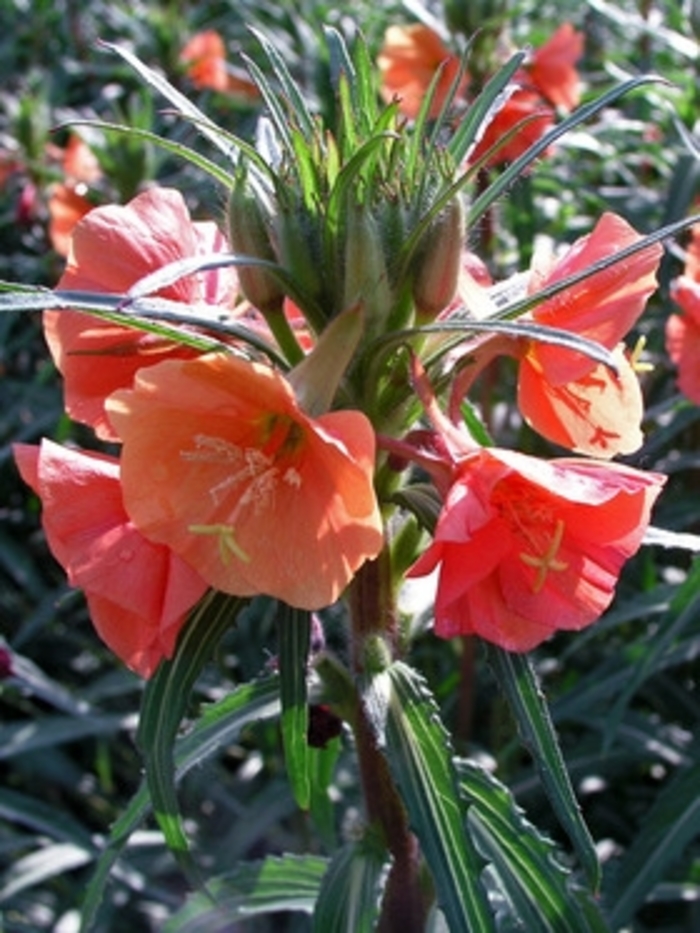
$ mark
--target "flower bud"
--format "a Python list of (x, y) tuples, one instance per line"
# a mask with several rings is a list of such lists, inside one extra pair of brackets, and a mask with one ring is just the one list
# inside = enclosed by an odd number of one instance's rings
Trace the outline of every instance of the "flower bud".
[[(251, 183), (246, 171), (242, 170), (237, 173), (229, 202), (229, 230), (231, 245), (234, 253), (247, 257), (273, 262), (278, 261), (269, 235), (270, 216), (263, 206), (261, 195)], [(255, 265), (242, 265), (237, 269), (241, 289), (246, 298), (264, 315), (282, 311), (285, 293), (277, 277), (266, 269)]]
[(424, 235), (417, 257), (412, 289), (418, 324), (430, 322), (451, 303), (456, 293), (463, 257), (465, 233), (464, 228), (464, 215), (461, 198), (457, 196), (439, 213)]
[(345, 214), (345, 227), (342, 245), (343, 253), (343, 284), (342, 307), (347, 308), (359, 303), (364, 310), (367, 326), (370, 332), (377, 330), (377, 324), (384, 322), (391, 308), (392, 300), (381, 230), (368, 206), (351, 204)]

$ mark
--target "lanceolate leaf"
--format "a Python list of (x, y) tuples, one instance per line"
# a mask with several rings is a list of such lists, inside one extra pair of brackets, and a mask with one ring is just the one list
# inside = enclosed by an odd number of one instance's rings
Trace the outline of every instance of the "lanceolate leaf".
[[(495, 930), (494, 923), (480, 879), (483, 863), (467, 831), (466, 810), (458, 790), (458, 778), (451, 755), (450, 742), (439, 717), (439, 710), (421, 678), (405, 664), (398, 662), (372, 679), (366, 693), (367, 708), (408, 812), (411, 826), (417, 837), (433, 878), (439, 905), (447, 920), (450, 933), (484, 933)], [(381, 714), (385, 717), (384, 730), (378, 720)]]
[[(190, 732), (176, 742), (174, 757), (176, 783), (194, 766), (228, 743), (235, 740), (243, 728), (254, 722), (269, 719), (279, 714), (279, 678), (274, 674), (263, 679), (242, 685), (222, 700), (207, 707)], [(144, 784), (114, 826), (89, 885), (81, 914), (81, 933), (85, 933), (92, 929), (104, 898), (104, 889), (112, 869), (128, 843), (130, 836), (140, 825), (151, 809), (151, 801), (148, 786)]]
[(655, 884), (664, 877), (664, 872), (674, 860), (680, 857), (689, 842), (700, 835), (700, 760), (691, 766), (679, 771), (658, 796), (650, 812), (645, 815), (641, 830), (635, 837), (634, 842), (611, 877), (614, 881), (613, 891), (607, 892), (611, 907), (611, 927), (616, 930), (628, 926), (634, 914), (649, 896)]
[(600, 882), (600, 866), (594, 844), (583, 818), (573, 790), (545, 699), (541, 691), (536, 674), (527, 656), (508, 652), (495, 646), (488, 645), (489, 658), (497, 679), (508, 700), (517, 723), (520, 736), (535, 760), (543, 788), (561, 825), (571, 840), (592, 890), (597, 892)]
[(468, 228), (473, 228), (490, 208), (507, 190), (526, 168), (558, 139), (575, 127), (583, 123), (626, 94), (637, 88), (650, 83), (664, 83), (662, 78), (652, 75), (642, 75), (626, 81), (581, 107), (543, 136), (522, 155), (511, 163), (469, 207)]
[(175, 782), (174, 743), (180, 726), (188, 706), (195, 683), (205, 664), (209, 661), (225, 630), (233, 625), (243, 603), (240, 599), (217, 593), (209, 593), (195, 610), (178, 641), (174, 657), (160, 665), (154, 677), (147, 683), (142, 702), (137, 739), (144, 756), (146, 777), (156, 818), (172, 851), (180, 858), (184, 869), (191, 870), (193, 866), (186, 856), (188, 845), (180, 817)]
[(162, 927), (164, 933), (229, 933), (235, 920), (282, 911), (295, 911), (312, 912), (327, 865), (327, 859), (315, 856), (284, 855), (280, 857), (269, 857), (263, 861), (239, 864), (230, 874), (212, 879), (208, 884), (209, 895), (195, 894), (182, 909)]
[(151, 87), (158, 92), (174, 106), (179, 113), (193, 120), (199, 131), (225, 155), (234, 162), (236, 154), (229, 142), (225, 139), (216, 124), (201, 111), (183, 94), (174, 87), (160, 74), (149, 67), (136, 56), (124, 47), (106, 42), (100, 42), (102, 47), (117, 54)]
[(310, 801), (309, 760), (309, 751), (307, 739), (308, 724), (307, 670), (310, 640), (310, 613), (286, 606), (281, 606), (278, 629), (280, 686), (282, 709), (281, 723), (286, 766), (293, 793), (299, 807), (308, 810)]
[(373, 933), (379, 905), (381, 876), (385, 865), (386, 854), (382, 847), (374, 845), (369, 837), (356, 842), (349, 842), (335, 854), (324, 876), (314, 914), (313, 933)]
[(525, 930), (540, 933), (607, 933), (608, 928), (594, 901), (587, 893), (570, 885), (568, 871), (556, 861), (555, 845), (527, 821), (508, 789), (489, 773), (472, 762), (460, 761), (458, 765), (462, 791), (469, 805), (468, 821), (480, 852), (489, 862), (512, 918), (520, 922)]

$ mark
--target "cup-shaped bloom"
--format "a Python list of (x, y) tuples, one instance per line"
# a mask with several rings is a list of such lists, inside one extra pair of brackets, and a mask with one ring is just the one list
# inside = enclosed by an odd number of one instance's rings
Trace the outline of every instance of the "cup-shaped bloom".
[(666, 348), (671, 360), (678, 370), (677, 378), (678, 386), (682, 393), (695, 403), (700, 405), (700, 283), (685, 275), (674, 280), (671, 285), (671, 297), (683, 310), (683, 314), (673, 314), (668, 317), (666, 324)]
[(378, 555), (383, 543), (382, 525), (373, 487), (375, 437), (367, 417), (356, 411), (335, 411), (312, 419), (300, 409), (288, 380), (272, 368), (230, 355), (210, 354), (191, 361), (166, 361), (138, 372), (132, 391), (118, 391), (107, 402), (110, 418), (123, 444), (121, 463), (125, 501), (130, 517), (148, 538), (168, 545), (188, 562), (213, 588), (239, 596), (267, 594), (300, 608), (317, 609), (334, 602), (363, 562)]
[(68, 449), (45, 439), (40, 446), (15, 444), (14, 453), (21, 475), (41, 499), (43, 506), (43, 525), (48, 543), (55, 557), (67, 572), (70, 584), (84, 590), (93, 623), (99, 635), (115, 654), (141, 676), (150, 677), (161, 660), (172, 656), (176, 640), (189, 611), (206, 591), (206, 584), (198, 574), (167, 547), (147, 540), (134, 526), (124, 509), (118, 461), (108, 456)]
[[(57, 286), (59, 290), (73, 290), (102, 293), (124, 293), (140, 279), (171, 262), (227, 249), (224, 238), (212, 222), (193, 223), (181, 194), (173, 189), (153, 188), (139, 195), (125, 206), (111, 205), (95, 208), (74, 227), (67, 266)], [(84, 313), (69, 311), (47, 311), (44, 315), (44, 331), (50, 351), (65, 380), (65, 407), (72, 418), (92, 426), (104, 439), (115, 439), (104, 413), (104, 400), (114, 389), (130, 385), (136, 370), (171, 355), (181, 358), (192, 358), (194, 350), (134, 329), (105, 322)], [(213, 314), (232, 307), (237, 288), (235, 272), (229, 269), (209, 272), (181, 279), (158, 293), (164, 298), (199, 307), (205, 325), (207, 308)]]
[(621, 465), (565, 458), (549, 462), (512, 451), (485, 449), (463, 460), (439, 517), (433, 542), (408, 573), (412, 577), (424, 575), (439, 567), (435, 613), (435, 632), (442, 637), (475, 634), (511, 652), (531, 650), (557, 630), (579, 630), (596, 621), (612, 600), (617, 579), (625, 561), (638, 549), (649, 521), (651, 508), (664, 483), (663, 475), (641, 472)]

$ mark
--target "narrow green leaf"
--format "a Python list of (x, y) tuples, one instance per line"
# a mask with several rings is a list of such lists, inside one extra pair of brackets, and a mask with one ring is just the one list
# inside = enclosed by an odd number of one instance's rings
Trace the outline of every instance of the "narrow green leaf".
[(600, 882), (601, 872), (596, 850), (573, 790), (547, 705), (528, 655), (510, 653), (494, 645), (488, 645), (488, 657), (500, 686), (508, 700), (515, 718), (521, 738), (533, 757), (544, 789), (560, 824), (570, 838), (592, 890), (597, 892)]
[(614, 889), (608, 898), (611, 904), (611, 927), (618, 930), (627, 927), (636, 911), (645, 903), (656, 883), (662, 880), (664, 873), (675, 860), (681, 856), (686, 846), (700, 835), (700, 761), (696, 760), (692, 766), (680, 770), (659, 794), (651, 810), (644, 815), (643, 823), (632, 844), (621, 860), (618, 870), (610, 875), (614, 882)]
[(569, 131), (592, 117), (624, 95), (646, 84), (655, 83), (665, 83), (662, 78), (654, 75), (641, 75), (616, 86), (589, 103), (584, 105), (554, 127), (508, 166), (470, 206), (467, 221), (468, 229), (473, 229), (488, 210), (505, 192), (518, 177), (524, 171), (558, 139)]
[(284, 855), (280, 857), (269, 857), (260, 862), (241, 863), (228, 874), (211, 879), (208, 888), (215, 902), (202, 894), (196, 894), (189, 898), (185, 907), (167, 921), (163, 927), (163, 933), (229, 933), (233, 921), (283, 911), (300, 911), (312, 913), (328, 863), (326, 859), (315, 856)]
[(77, 742), (90, 737), (105, 736), (131, 726), (130, 717), (115, 714), (106, 715), (87, 715), (83, 717), (58, 715), (47, 715), (29, 722), (24, 720), (0, 727), (0, 760), (7, 760), (17, 755), (48, 748), (69, 742)]
[(0, 787), (0, 817), (8, 822), (30, 827), (37, 833), (60, 842), (70, 842), (84, 849), (95, 849), (91, 833), (67, 812), (41, 800), (35, 796)]
[(68, 842), (61, 842), (44, 846), (15, 861), (3, 877), (3, 883), (0, 889), (0, 904), (22, 891), (40, 884), (48, 879), (56, 877), (74, 869), (85, 865), (93, 859), (94, 853), (90, 847), (85, 847)]
[(255, 28), (249, 27), (249, 31), (253, 34), (261, 45), (279, 83), (283, 94), (288, 102), (297, 124), (308, 141), (310, 141), (314, 133), (314, 123), (303, 96), (297, 84), (291, 76), (283, 57), (273, 43), (261, 32)]
[(629, 652), (623, 667), (627, 673), (624, 687), (613, 706), (608, 712), (608, 723), (604, 752), (608, 750), (632, 698), (643, 683), (664, 669), (665, 665), (664, 659), (670, 648), (678, 643), (687, 628), (697, 621), (700, 610), (700, 561), (696, 560), (690, 572), (674, 597), (668, 612), (655, 628), (654, 637), (644, 645), (644, 651), (641, 655), (635, 650), (634, 659)]
[[(81, 126), (93, 128), (104, 132), (125, 135), (159, 147), (177, 158), (189, 163), (210, 176), (215, 180), (227, 188), (231, 187), (233, 180), (232, 174), (196, 151), (187, 146), (144, 129), (97, 120), (75, 119), (63, 125), (67, 128)], [(241, 149), (245, 144), (227, 135), (230, 143), (233, 139)], [(199, 122), (192, 119), (191, 115), (187, 115), (189, 121), (195, 125)]]
[(137, 739), (144, 756), (146, 777), (156, 818), (169, 847), (180, 861), (184, 871), (191, 873), (194, 866), (188, 854), (188, 842), (182, 825), (176, 793), (174, 752), (175, 740), (189, 703), (196, 681), (204, 666), (210, 659), (224, 632), (233, 625), (244, 600), (217, 593), (208, 593), (194, 611), (179, 638), (173, 658), (162, 663), (154, 676), (147, 684), (143, 695)]
[(124, 47), (100, 40), (99, 45), (121, 57), (148, 85), (159, 93), (173, 105), (178, 112), (192, 120), (200, 132), (204, 136), (232, 161), (235, 161), (235, 153), (232, 149), (230, 142), (222, 138), (222, 133), (216, 124), (201, 111), (184, 95), (169, 83), (165, 77), (152, 69), (144, 63), (135, 55)]
[(259, 89), (279, 142), (288, 157), (292, 157), (293, 149), (289, 132), (289, 121), (285, 111), (271, 87), (268, 79), (260, 67), (246, 55), (242, 55), (252, 79)]
[[(585, 892), (569, 885), (570, 873), (556, 859), (556, 848), (553, 842), (544, 836), (529, 822), (517, 805), (509, 789), (488, 772), (472, 762), (460, 761), (457, 766), (461, 781), (461, 790), (469, 804), (468, 821), (481, 854), (487, 859), (510, 909), (510, 916), (521, 924), (525, 930), (547, 933), (607, 933), (608, 928), (593, 899)], [(582, 913), (581, 906), (584, 900), (588, 901), (586, 913)]]
[(335, 822), (335, 808), (333, 800), (329, 792), (331, 788), (336, 765), (341, 751), (341, 743), (339, 738), (334, 738), (327, 742), (326, 746), (321, 748), (309, 747), (309, 766), (310, 796), (309, 810), (320, 839), (327, 849), (331, 852), (336, 846), (337, 836)]
[(459, 125), (448, 143), (448, 149), (457, 165), (461, 164), (482, 128), (483, 123), (497, 107), (501, 98), (506, 92), (506, 88), (526, 57), (526, 52), (518, 52), (494, 75), (490, 78), (477, 98), (471, 103)]
[[(242, 729), (254, 722), (267, 720), (279, 715), (279, 678), (274, 674), (263, 679), (242, 685), (221, 701), (207, 706), (189, 733), (177, 741), (175, 747), (175, 781), (179, 781), (190, 769), (227, 744), (236, 740)], [(81, 933), (88, 933), (96, 922), (104, 896), (104, 890), (111, 872), (133, 833), (141, 824), (152, 808), (148, 786), (144, 783), (113, 827), (87, 889), (81, 912)]]
[(278, 628), (280, 689), (282, 709), (281, 723), (286, 767), (293, 793), (299, 807), (306, 810), (310, 804), (309, 751), (307, 736), (308, 722), (307, 670), (310, 640), (310, 613), (281, 604)]
[(323, 879), (313, 917), (313, 933), (374, 933), (381, 893), (380, 884), (386, 861), (386, 852), (369, 838), (364, 838), (357, 842), (350, 842), (337, 851), (329, 865)]
[[(480, 879), (483, 863), (467, 831), (466, 810), (459, 792), (457, 775), (452, 758), (449, 738), (441, 722), (438, 707), (419, 675), (402, 662), (397, 662), (369, 682), (363, 698), (379, 742), (383, 745), (392, 773), (398, 785), (411, 823), (433, 877), (440, 908), (444, 913), (451, 933), (483, 933), (496, 929)], [(377, 720), (385, 715), (385, 729)]]

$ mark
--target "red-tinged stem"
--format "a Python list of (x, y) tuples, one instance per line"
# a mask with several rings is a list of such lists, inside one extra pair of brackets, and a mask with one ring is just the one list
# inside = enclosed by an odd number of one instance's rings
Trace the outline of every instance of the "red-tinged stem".
[[(410, 831), (406, 812), (386, 759), (378, 747), (377, 740), (362, 703), (358, 701), (358, 708), (353, 722), (360, 774), (369, 824), (378, 829), (392, 858), (392, 865), (387, 880), (377, 929), (379, 933), (424, 933), (427, 909), (420, 882), (420, 860), (417, 842)], [(389, 555), (386, 550), (377, 560), (365, 564), (356, 575), (350, 590), (350, 605), (353, 628), (352, 635), (353, 664), (356, 674), (362, 675), (370, 672), (382, 660), (378, 655), (383, 650), (385, 662), (394, 654), (396, 642), (396, 614), (390, 576)]]

